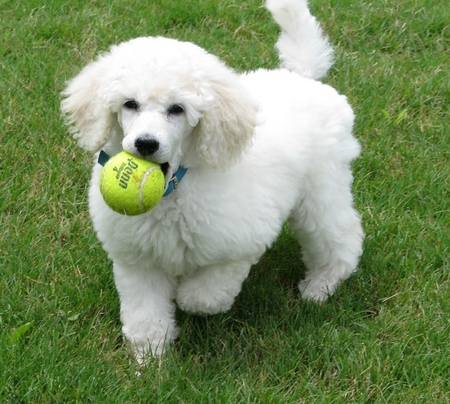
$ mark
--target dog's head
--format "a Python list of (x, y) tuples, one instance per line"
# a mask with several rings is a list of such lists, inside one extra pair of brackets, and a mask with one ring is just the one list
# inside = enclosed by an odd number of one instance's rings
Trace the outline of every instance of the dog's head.
[(188, 166), (198, 164), (201, 160), (214, 167), (224, 168), (238, 160), (250, 142), (257, 122), (258, 105), (247, 93), (239, 82), (239, 77), (214, 56), (193, 44), (164, 38), (149, 37), (136, 39), (116, 46), (83, 69), (80, 74), (71, 80), (63, 93), (62, 110), (74, 136), (82, 147), (94, 153), (105, 147), (112, 155), (123, 149), (135, 155), (175, 169), (181, 164)]

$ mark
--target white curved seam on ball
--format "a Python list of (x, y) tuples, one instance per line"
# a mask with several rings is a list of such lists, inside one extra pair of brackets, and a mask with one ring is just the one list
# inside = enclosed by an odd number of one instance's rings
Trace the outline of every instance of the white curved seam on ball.
[(146, 211), (145, 206), (143, 202), (143, 189), (147, 180), (148, 177), (154, 170), (160, 168), (156, 166), (153, 166), (149, 168), (144, 174), (141, 181), (139, 191), (139, 202), (141, 209), (142, 213), (145, 213)]

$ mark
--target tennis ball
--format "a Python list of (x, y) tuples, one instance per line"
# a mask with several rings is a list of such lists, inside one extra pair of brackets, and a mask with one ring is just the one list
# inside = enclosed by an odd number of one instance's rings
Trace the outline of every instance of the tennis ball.
[(122, 152), (110, 158), (106, 163), (101, 173), (100, 180), (100, 191), (107, 205), (113, 210), (119, 213), (131, 216), (140, 215), (154, 208), (159, 202), (163, 196), (165, 185), (164, 175), (159, 165), (136, 157), (126, 152)]

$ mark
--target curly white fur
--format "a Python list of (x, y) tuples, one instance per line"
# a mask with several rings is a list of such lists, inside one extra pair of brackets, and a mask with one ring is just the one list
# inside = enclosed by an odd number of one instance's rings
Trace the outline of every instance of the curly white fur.
[[(189, 169), (176, 191), (164, 199), (151, 211), (138, 217), (129, 217), (113, 212), (104, 202), (98, 186), (102, 166), (95, 164), (89, 193), (90, 211), (96, 232), (114, 264), (115, 281), (120, 295), (123, 332), (141, 362), (148, 353), (158, 356), (177, 335), (174, 318), (175, 300), (182, 309), (192, 313), (211, 314), (229, 310), (251, 267), (275, 240), (284, 222), (289, 221), (303, 248), (303, 258), (308, 270), (299, 287), (304, 298), (322, 301), (355, 270), (362, 251), (363, 234), (359, 216), (352, 206), (350, 161), (359, 155), (359, 144), (352, 135), (353, 113), (345, 98), (330, 87), (310, 79), (324, 75), (331, 64), (331, 50), (316, 21), (310, 14), (305, 0), (268, 0), (268, 7), (284, 31), (278, 44), (284, 69), (269, 71), (263, 69), (239, 76), (219, 60), (193, 44), (159, 37), (139, 38), (116, 46), (93, 62), (68, 84), (61, 106), (72, 132), (81, 146), (93, 152), (103, 149), (113, 155), (124, 149), (166, 166), (167, 180), (181, 164)], [(142, 147), (142, 140), (155, 146), (151, 151)]]

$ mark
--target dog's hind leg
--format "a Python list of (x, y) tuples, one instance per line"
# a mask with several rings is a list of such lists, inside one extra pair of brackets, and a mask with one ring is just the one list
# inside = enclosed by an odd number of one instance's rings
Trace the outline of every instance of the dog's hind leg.
[(349, 171), (340, 172), (341, 176), (323, 181), (316, 177), (311, 183), (308, 192), (304, 197), (295, 212), (291, 215), (290, 222), (291, 227), (295, 232), (303, 250), (303, 258), (307, 271), (304, 279), (300, 281), (299, 286), (303, 298), (320, 302), (325, 300), (333, 293), (340, 282), (348, 278), (356, 269), (362, 250), (362, 244), (364, 236), (359, 215), (352, 205), (352, 196), (350, 191), (351, 175)]
[(199, 269), (191, 275), (184, 277), (181, 281), (177, 291), (177, 300), (178, 304), (182, 310), (192, 313), (204, 315), (210, 315), (228, 311), (231, 307), (236, 297), (241, 291), (243, 281), (247, 278), (251, 265), (249, 262), (232, 262), (226, 264), (210, 266)]

